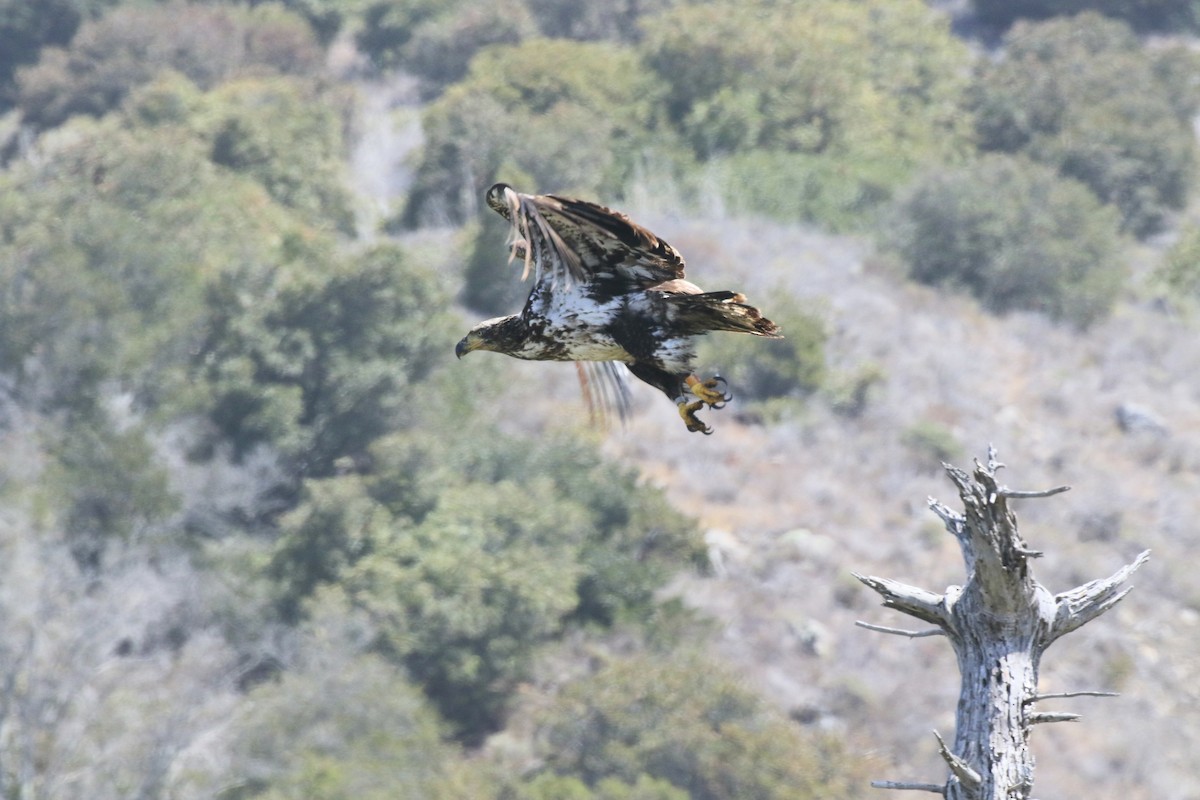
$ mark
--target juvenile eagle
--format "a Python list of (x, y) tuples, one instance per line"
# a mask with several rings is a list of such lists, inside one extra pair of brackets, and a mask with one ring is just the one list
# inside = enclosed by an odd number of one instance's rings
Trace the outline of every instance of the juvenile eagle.
[(684, 279), (684, 260), (674, 248), (620, 213), (590, 202), (551, 195), (521, 195), (505, 184), (496, 184), (485, 194), (488, 205), (512, 224), (509, 259), (522, 258), (525, 268), (522, 280), (532, 271), (535, 282), (521, 313), (479, 322), (455, 347), (458, 358), (475, 350), (489, 350), (528, 360), (576, 361), (592, 365), (592, 374), (608, 380), (611, 392), (590, 387), (582, 367), (580, 373), (586, 391), (625, 413), (629, 398), (616, 362), (623, 363), (636, 377), (662, 391), (676, 403), (689, 431), (709, 434), (713, 430), (697, 418), (695, 412), (705, 405), (719, 410), (729, 399), (722, 378), (699, 380), (694, 371), (695, 337), (711, 331), (731, 331), (779, 339), (778, 328), (735, 291), (706, 292)]

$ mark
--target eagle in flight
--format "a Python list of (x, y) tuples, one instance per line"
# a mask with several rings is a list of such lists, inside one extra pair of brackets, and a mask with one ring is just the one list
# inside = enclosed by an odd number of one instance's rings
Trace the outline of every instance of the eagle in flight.
[(552, 195), (519, 194), (506, 184), (496, 184), (485, 194), (488, 205), (512, 224), (509, 261), (519, 258), (524, 262), (523, 280), (532, 270), (535, 282), (521, 313), (479, 322), (455, 347), (458, 358), (475, 350), (494, 351), (525, 360), (577, 361), (586, 396), (604, 406), (615, 407), (623, 418), (628, 412), (629, 394), (617, 362), (675, 402), (689, 431), (710, 434), (713, 430), (695, 416), (704, 405), (718, 410), (731, 399), (720, 376), (702, 381), (694, 372), (695, 338), (710, 331), (731, 331), (779, 339), (778, 327), (734, 291), (705, 292), (684, 278), (684, 260), (673, 247), (620, 213), (591, 202)]

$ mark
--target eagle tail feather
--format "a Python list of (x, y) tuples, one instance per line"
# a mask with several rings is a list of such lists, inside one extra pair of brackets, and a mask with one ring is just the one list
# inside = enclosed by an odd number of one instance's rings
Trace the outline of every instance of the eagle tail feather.
[(695, 334), (711, 331), (725, 331), (745, 333), (772, 338), (783, 338), (776, 323), (763, 316), (757, 308), (748, 304), (744, 295), (733, 291), (717, 291), (675, 296), (671, 299), (678, 305), (678, 321)]

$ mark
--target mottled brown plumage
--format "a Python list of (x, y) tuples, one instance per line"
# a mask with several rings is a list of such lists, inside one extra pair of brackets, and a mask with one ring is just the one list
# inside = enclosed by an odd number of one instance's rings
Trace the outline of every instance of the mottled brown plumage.
[(510, 258), (524, 261), (524, 277), (534, 274), (534, 285), (522, 313), (481, 322), (460, 341), (456, 350), (459, 357), (476, 349), (495, 351), (523, 359), (583, 362), (593, 374), (584, 378), (585, 390), (598, 406), (612, 405), (624, 417), (629, 397), (615, 362), (624, 363), (630, 372), (675, 400), (690, 431), (711, 432), (694, 414), (704, 404), (718, 409), (728, 401), (721, 378), (701, 382), (694, 374), (695, 337), (711, 331), (729, 331), (778, 338), (778, 328), (735, 291), (705, 292), (684, 278), (684, 259), (673, 247), (620, 213), (587, 201), (556, 196), (520, 194), (500, 183), (487, 192), (487, 204), (511, 223)]

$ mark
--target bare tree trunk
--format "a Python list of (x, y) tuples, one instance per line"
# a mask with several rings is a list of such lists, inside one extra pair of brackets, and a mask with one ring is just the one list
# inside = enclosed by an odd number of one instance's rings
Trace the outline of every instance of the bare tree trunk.
[[(949, 748), (935, 731), (941, 754), (951, 772), (946, 784), (874, 781), (876, 788), (921, 790), (941, 794), (949, 800), (1027, 800), (1033, 787), (1034, 762), (1028, 743), (1033, 724), (1074, 720), (1079, 715), (1038, 710), (1038, 703), (1051, 697), (1037, 695), (1038, 668), (1042, 653), (1054, 640), (1082, 626), (1116, 604), (1130, 590), (1122, 585), (1149, 556), (1148, 550), (1113, 575), (1054, 596), (1034, 579), (1029, 562), (1042, 554), (1027, 547), (1018, 533), (1016, 516), (1008, 506), (1011, 499), (1047, 497), (1067, 490), (1069, 486), (1034, 492), (1015, 491), (997, 483), (996, 473), (1003, 467), (990, 447), (987, 466), (976, 462), (973, 476), (948, 464), (943, 466), (958, 490), (966, 513), (960, 514), (930, 498), (929, 505), (960, 544), (967, 570), (966, 586), (951, 586), (941, 595), (884, 578), (856, 575), (858, 579), (882, 596), (884, 605), (936, 626), (930, 630), (911, 632), (862, 623), (868, 629), (909, 636), (946, 635), (956, 652), (961, 678), (954, 745)], [(1053, 696), (1106, 695), (1112, 693), (1088, 691)]]

